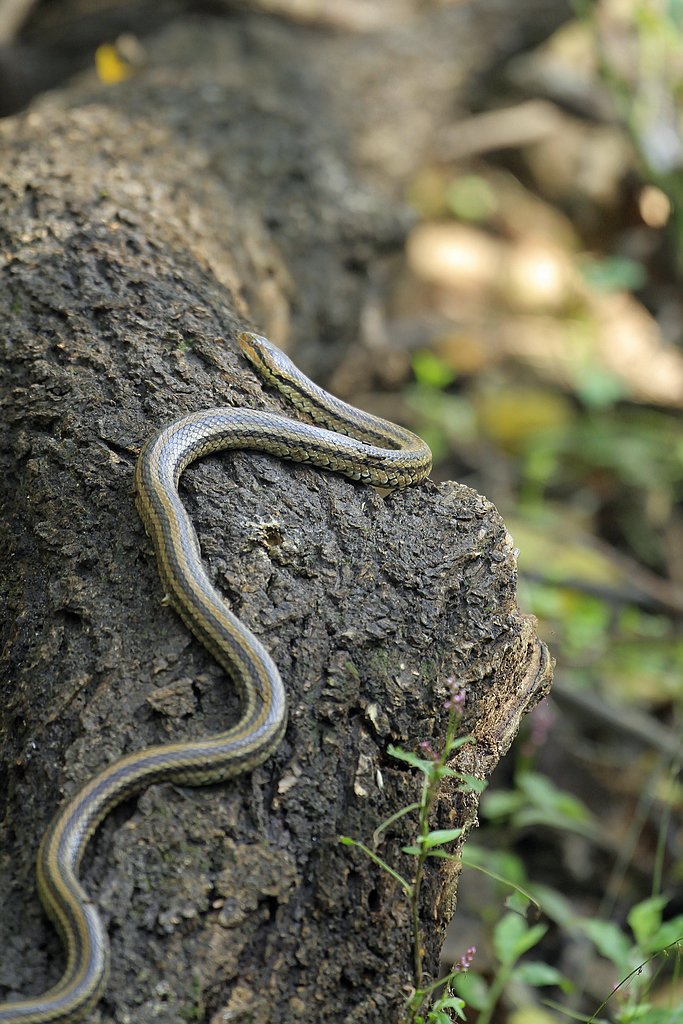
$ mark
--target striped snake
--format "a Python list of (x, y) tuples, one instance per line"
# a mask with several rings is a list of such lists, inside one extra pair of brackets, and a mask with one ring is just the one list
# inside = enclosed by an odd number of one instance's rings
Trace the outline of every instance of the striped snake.
[(66, 969), (57, 984), (43, 995), (0, 1004), (1, 1024), (44, 1024), (79, 1021), (93, 1008), (106, 986), (109, 964), (109, 939), (96, 909), (77, 878), (85, 846), (111, 808), (152, 784), (164, 781), (194, 786), (219, 782), (255, 768), (273, 752), (284, 734), (287, 715), (285, 690), (278, 670), (262, 644), (233, 613), (210, 581), (202, 562), (198, 538), (178, 493), (179, 476), (192, 461), (212, 452), (234, 449), (251, 449), (327, 469), (364, 483), (391, 488), (411, 485), (428, 476), (432, 453), (423, 441), (405, 429), (346, 404), (309, 381), (278, 348), (261, 336), (243, 332), (237, 339), (242, 352), (262, 377), (317, 425), (263, 411), (240, 408), (216, 408), (186, 415), (150, 438), (141, 451), (135, 470), (136, 501), (145, 528), (153, 543), (166, 600), (236, 683), (243, 709), (239, 721), (224, 732), (197, 740), (150, 747), (121, 758), (83, 786), (56, 816), (42, 839), (37, 859), (37, 886), (43, 906), (58, 928), (66, 953)]

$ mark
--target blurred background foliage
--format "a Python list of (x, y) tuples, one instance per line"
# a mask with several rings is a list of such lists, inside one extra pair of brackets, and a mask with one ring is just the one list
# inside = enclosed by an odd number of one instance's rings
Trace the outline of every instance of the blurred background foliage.
[[(420, 169), (406, 193), (416, 218), (388, 305), (386, 330), (405, 340), (413, 375), (401, 394), (402, 414), (429, 439), (435, 454), (437, 478), (458, 477), (496, 502), (519, 549), (520, 597), (557, 660), (554, 694), (529, 717), (512, 757), (502, 766), (482, 804), (482, 826), (468, 857), (522, 885), (536, 897), (550, 926), (540, 941), (543, 960), (558, 969), (564, 982), (509, 975), (493, 1010), (474, 985), (479, 1020), (544, 1022), (575, 1014), (586, 1020), (607, 999), (595, 1020), (683, 1021), (683, 984), (675, 942), (683, 938), (683, 847), (680, 770), (683, 681), (683, 290), (683, 2), (679, 0), (576, 0), (573, 18), (534, 52), (517, 56), (501, 69), (483, 102), (467, 119), (444, 129), (443, 158)], [(448, 964), (475, 942), (479, 950), (472, 972), (488, 991), (503, 968), (495, 939), (506, 886), (467, 869), (453, 935), (444, 954)], [(657, 898), (656, 941), (639, 945), (637, 908)], [(610, 998), (640, 957), (645, 964)], [(652, 955), (672, 941), (666, 955)], [(472, 995), (473, 978), (461, 990)]]

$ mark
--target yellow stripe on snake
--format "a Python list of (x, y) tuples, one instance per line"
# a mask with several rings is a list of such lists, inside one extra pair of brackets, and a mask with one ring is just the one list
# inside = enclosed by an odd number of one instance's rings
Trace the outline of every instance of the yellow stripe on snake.
[(86, 845), (107, 813), (117, 804), (150, 785), (163, 781), (195, 786), (219, 782), (254, 768), (272, 753), (283, 736), (287, 716), (286, 697), (280, 674), (261, 642), (231, 612), (225, 600), (212, 585), (202, 562), (198, 539), (178, 492), (179, 476), (192, 461), (214, 451), (250, 449), (324, 468), (361, 482), (390, 488), (407, 486), (425, 478), (431, 469), (431, 453), (425, 443), (411, 432), (340, 401), (309, 381), (278, 348), (259, 335), (244, 333), (237, 338), (241, 351), (263, 377), (318, 426), (263, 411), (228, 407), (207, 410), (184, 416), (152, 437), (142, 448), (136, 467), (135, 482), (138, 510), (154, 546), (160, 575), (167, 598), (184, 622), (237, 684), (242, 704), (241, 720), (224, 732), (194, 741), (149, 747), (120, 759), (83, 786), (54, 819), (43, 838), (37, 858), (37, 885), (43, 906), (57, 926), (66, 951), (66, 968), (59, 982), (44, 995), (0, 1004), (1, 1024), (42, 1024), (81, 1021), (105, 990), (109, 967), (109, 940), (97, 910), (78, 880), (79, 867)]

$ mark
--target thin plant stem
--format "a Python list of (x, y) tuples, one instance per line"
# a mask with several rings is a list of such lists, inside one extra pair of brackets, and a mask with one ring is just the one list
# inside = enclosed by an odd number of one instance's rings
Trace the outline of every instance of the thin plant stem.
[[(397, 872), (364, 843), (344, 836), (338, 837), (341, 843), (356, 847), (399, 883), (409, 901), (413, 944), (414, 992), (406, 1007), (411, 1024), (422, 1021), (419, 1011), (433, 991), (449, 981), (452, 975), (426, 984), (423, 964), (424, 948), (420, 923), (420, 899), (427, 858), (431, 855), (448, 856), (441, 851), (434, 851), (433, 846), (440, 846), (450, 838), (463, 833), (461, 829), (447, 830), (445, 835), (430, 836), (429, 819), (444, 777), (458, 777), (459, 773), (447, 766), (447, 761), (454, 751), (466, 742), (474, 742), (471, 737), (455, 738), (462, 715), (464, 692), (450, 677), (448, 681), (451, 693), (444, 707), (449, 711), (446, 735), (440, 754), (435, 754), (427, 740), (420, 745), (426, 756), (418, 756), (390, 746), (388, 753), (420, 770), (424, 776), (420, 799), (396, 812), (378, 826), (373, 835), (373, 844), (377, 845), (383, 832), (411, 811), (418, 811), (417, 839), (415, 843), (403, 850), (416, 856), (415, 874), (412, 883)], [(460, 776), (461, 789), (474, 781), (465, 776)], [(470, 967), (463, 960), (463, 969)], [(475, 953), (473, 948), (468, 954)]]
[(414, 982), (417, 990), (421, 990), (424, 983), (423, 956), (423, 945), (420, 924), (420, 895), (425, 863), (429, 854), (424, 842), (429, 834), (429, 819), (442, 779), (442, 771), (452, 750), (457, 723), (460, 716), (452, 712), (449, 716), (446, 736), (442, 751), (429, 774), (425, 776), (419, 808), (419, 844), (420, 848), (412, 890), (411, 901), (414, 956)]

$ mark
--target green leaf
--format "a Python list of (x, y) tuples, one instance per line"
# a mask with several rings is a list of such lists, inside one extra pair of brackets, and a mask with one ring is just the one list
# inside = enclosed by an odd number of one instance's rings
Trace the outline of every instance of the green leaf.
[(455, 997), (451, 997), (444, 999), (440, 999), (436, 1005), (440, 1009), (451, 1009), (460, 1010), (464, 1009), (465, 1004), (462, 999)]
[(616, 924), (607, 921), (583, 919), (577, 922), (578, 926), (593, 943), (600, 954), (609, 960), (620, 970), (627, 970), (632, 961), (631, 950), (631, 944), (626, 936)]
[(642, 948), (647, 952), (655, 955), (663, 952), (667, 947), (683, 943), (683, 915), (680, 915), (663, 923), (654, 935), (647, 941), (642, 944)]
[(425, 836), (421, 838), (423, 849), (429, 849), (452, 842), (462, 836), (464, 828), (453, 828), (455, 829), (435, 830), (430, 832)]
[(619, 1014), (619, 1024), (680, 1024), (681, 1016), (681, 1011), (680, 1007), (657, 1009), (648, 1002), (635, 1007), (627, 1007)]
[(444, 1010), (436, 1008), (428, 1012), (427, 1024), (452, 1024), (452, 1016)]
[(593, 817), (583, 803), (571, 794), (559, 789), (547, 777), (535, 772), (520, 772), (516, 780), (519, 790), (526, 795), (537, 808), (551, 812), (559, 818), (564, 818), (574, 822), (588, 822)]
[(507, 817), (515, 814), (527, 803), (524, 795), (516, 791), (504, 791), (490, 791), (482, 802), (481, 808), (482, 816), (488, 819), (497, 819)]
[(416, 381), (423, 386), (437, 390), (442, 390), (455, 380), (455, 371), (434, 353), (428, 350), (415, 351), (412, 362), (412, 368)]
[(408, 751), (407, 752), (390, 744), (387, 748), (387, 752), (396, 759), (409, 764), (429, 776), (433, 773), (436, 767), (435, 762), (430, 759), (428, 760), (420, 757)]
[(480, 794), (486, 789), (487, 785), (486, 781), (460, 771), (458, 774), (463, 784), (460, 790)]
[(662, 911), (668, 900), (664, 895), (650, 897), (633, 906), (627, 916), (627, 920), (638, 944), (644, 947), (648, 944), (648, 940), (654, 936), (662, 924)]
[(519, 772), (516, 782), (520, 804), (513, 817), (516, 828), (540, 825), (576, 832), (580, 834), (592, 836), (595, 830), (594, 819), (583, 803), (572, 795), (559, 789), (547, 778), (535, 772)]
[(531, 887), (532, 894), (539, 903), (545, 916), (553, 921), (569, 932), (575, 920), (575, 908), (571, 901), (552, 887), (536, 884)]
[(450, 998), (439, 999), (429, 1013), (427, 1018), (428, 1024), (452, 1024), (453, 1017), (444, 1011), (449, 1010), (454, 1011), (457, 1017), (462, 1020), (466, 1020), (466, 1016), (464, 1012), (465, 1004), (464, 1000), (456, 997), (448, 997)]
[(581, 822), (571, 817), (566, 816), (562, 812), (536, 808), (532, 806), (521, 810), (514, 818), (514, 826), (516, 830), (541, 826), (567, 832), (572, 832), (594, 840), (596, 833), (595, 827), (590, 823)]
[(514, 886), (505, 898), (504, 903), (506, 909), (522, 917), (526, 917), (530, 920), (527, 915), (534, 912), (533, 907), (540, 917), (540, 910), (531, 898), (529, 893)]
[(527, 884), (527, 879), (523, 862), (517, 855), (506, 850), (495, 850), (478, 846), (473, 840), (468, 840), (462, 859), (464, 866), (488, 872), (491, 876), (507, 885), (514, 886)]
[(520, 979), (526, 983), (535, 987), (551, 986), (559, 986), (566, 990), (568, 986), (567, 981), (557, 969), (541, 961), (525, 961), (517, 966), (515, 970), (515, 977)]
[(465, 1002), (469, 1006), (478, 1011), (484, 1010), (488, 1004), (489, 994), (489, 986), (481, 976), (471, 970), (460, 973), (453, 977), (450, 986)]
[(499, 961), (506, 964), (513, 963), (516, 957), (511, 955), (510, 951), (515, 948), (518, 940), (525, 932), (527, 927), (523, 917), (513, 913), (507, 913), (497, 923), (494, 930), (493, 942), (496, 955)]
[(476, 743), (476, 738), (470, 735), (465, 735), (467, 736), (458, 737), (451, 740), (448, 744), (448, 753), (461, 748), (463, 746)]
[(509, 966), (515, 963), (526, 951), (534, 946), (540, 940), (547, 930), (547, 926), (543, 924), (528, 927), (524, 919), (516, 914), (508, 913), (501, 918), (494, 930), (493, 943), (496, 954), (501, 964)]

